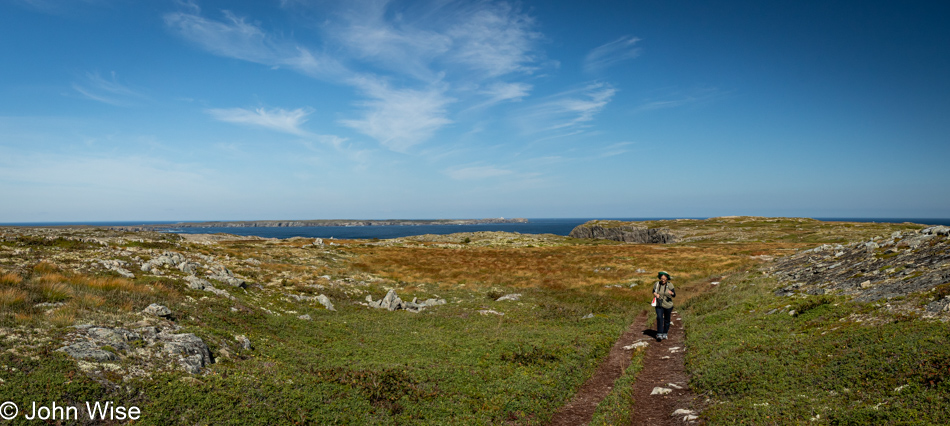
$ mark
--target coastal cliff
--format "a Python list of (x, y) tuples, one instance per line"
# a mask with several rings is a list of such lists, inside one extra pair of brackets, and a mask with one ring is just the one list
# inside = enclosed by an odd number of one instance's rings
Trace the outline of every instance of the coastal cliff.
[(671, 243), (675, 242), (676, 238), (667, 228), (650, 228), (629, 222), (611, 221), (590, 221), (576, 227), (570, 232), (569, 236), (575, 238), (586, 238), (607, 239), (625, 242), (640, 243), (663, 244)]

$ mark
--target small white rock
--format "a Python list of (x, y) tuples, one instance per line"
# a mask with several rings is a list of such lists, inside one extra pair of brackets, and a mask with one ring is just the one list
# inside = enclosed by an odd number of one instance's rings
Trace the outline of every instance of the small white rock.
[(637, 342), (623, 347), (624, 350), (629, 350), (636, 349), (648, 346), (650, 344), (649, 343), (645, 341), (640, 341), (642, 342)]
[(651, 395), (663, 395), (668, 394), (672, 392), (672, 389), (659, 387), (654, 387), (653, 391), (652, 389)]

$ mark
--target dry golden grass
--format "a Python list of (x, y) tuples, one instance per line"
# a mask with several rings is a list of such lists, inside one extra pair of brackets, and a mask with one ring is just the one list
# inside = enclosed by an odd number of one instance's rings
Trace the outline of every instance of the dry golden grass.
[(42, 261), (33, 267), (33, 271), (38, 274), (50, 274), (59, 272), (59, 268), (55, 265), (46, 261)]
[(105, 299), (99, 296), (87, 293), (82, 293), (77, 296), (71, 301), (73, 305), (81, 309), (92, 310), (100, 307), (105, 304)]
[(33, 321), (33, 315), (29, 313), (22, 312), (18, 312), (14, 314), (14, 318), (17, 322), (22, 323), (29, 323)]
[(57, 309), (50, 314), (47, 318), (52, 325), (59, 327), (66, 327), (75, 324), (77, 317), (76, 312), (72, 309), (67, 307), (63, 308)]
[(0, 290), (0, 307), (6, 308), (18, 306), (24, 304), (29, 296), (28, 293), (20, 289), (14, 288), (4, 288)]
[(47, 302), (59, 302), (67, 300), (74, 294), (73, 290), (68, 284), (60, 282), (42, 282), (36, 287), (42, 297), (43, 300)]
[(79, 284), (86, 287), (106, 291), (121, 291), (139, 293), (148, 292), (149, 290), (146, 286), (137, 284), (124, 278), (106, 277), (94, 277), (90, 278), (86, 278), (79, 281)]
[(0, 276), (0, 285), (16, 285), (20, 284), (24, 280), (18, 274), (12, 273), (5, 273)]
[(651, 283), (659, 269), (669, 271), (679, 283), (703, 279), (715, 274), (756, 263), (750, 256), (764, 254), (780, 255), (789, 244), (765, 243), (692, 246), (623, 245), (571, 245), (555, 247), (517, 248), (475, 248), (453, 249), (418, 247), (355, 247), (350, 250), (360, 255), (350, 262), (354, 268), (397, 281), (446, 285), (465, 284), (471, 288), (497, 286), (553, 288), (579, 288), (631, 282)]
[(49, 272), (39, 276), (34, 276), (33, 281), (42, 284), (50, 284), (66, 282), (68, 281), (67, 277), (59, 273), (53, 272)]

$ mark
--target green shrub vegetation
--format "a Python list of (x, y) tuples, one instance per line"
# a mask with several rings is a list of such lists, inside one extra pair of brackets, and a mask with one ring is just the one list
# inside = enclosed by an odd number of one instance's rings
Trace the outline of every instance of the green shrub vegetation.
[[(693, 299), (681, 311), (689, 328), (688, 337), (687, 367), (693, 389), (711, 399), (703, 414), (711, 424), (944, 424), (950, 415), (950, 329), (942, 322), (889, 314), (874, 307), (818, 295), (794, 299), (773, 295), (778, 285), (773, 280), (741, 274), (722, 282), (719, 290)], [(796, 310), (795, 316), (781, 309), (787, 305)]]

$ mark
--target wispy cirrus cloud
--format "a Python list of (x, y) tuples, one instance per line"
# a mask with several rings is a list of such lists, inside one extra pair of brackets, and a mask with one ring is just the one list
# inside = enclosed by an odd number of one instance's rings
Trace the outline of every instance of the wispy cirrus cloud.
[(74, 83), (72, 86), (75, 91), (89, 99), (117, 106), (128, 106), (132, 104), (134, 100), (146, 99), (144, 95), (118, 82), (115, 71), (110, 73), (110, 78), (104, 78), (97, 72), (90, 72), (86, 74), (81, 82)]
[(641, 53), (641, 49), (635, 45), (642, 39), (636, 37), (628, 36), (623, 36), (618, 39), (600, 46), (591, 50), (585, 58), (584, 63), (584, 70), (587, 72), (596, 72), (607, 68), (625, 60), (636, 58)]
[(604, 83), (591, 83), (581, 88), (565, 91), (551, 96), (543, 102), (527, 109), (519, 119), (526, 130), (530, 133), (549, 131), (565, 131), (575, 134), (605, 108), (617, 91), (611, 85)]
[(540, 33), (533, 30), (535, 24), (532, 18), (506, 3), (493, 4), (489, 3), (479, 3), (474, 8), (467, 10), (462, 14), (463, 18), (447, 32), (454, 42), (456, 48), (451, 52), (451, 60), (465, 65), (489, 77), (496, 77), (512, 73), (530, 73), (536, 70), (537, 55), (536, 44), (542, 37)]
[[(355, 1), (338, 7), (339, 20), (321, 27), (325, 33), (323, 48), (315, 49), (266, 31), (261, 25), (226, 10), (218, 20), (205, 17), (194, 3), (185, 3), (179, 12), (164, 15), (166, 27), (182, 38), (213, 54), (276, 67), (285, 67), (316, 78), (351, 86), (368, 99), (354, 103), (361, 111), (360, 117), (340, 120), (341, 124), (376, 139), (381, 145), (396, 151), (404, 151), (430, 138), (441, 128), (451, 122), (449, 106), (457, 101), (484, 106), (527, 97), (533, 86), (505, 80), (505, 76), (530, 74), (537, 69), (539, 33), (533, 30), (534, 19), (506, 3), (479, 2), (474, 4), (438, 3), (410, 10), (386, 1)], [(310, 7), (303, 3), (286, 1), (281, 5), (288, 8)], [(428, 6), (439, 9), (439, 14), (427, 15)], [(344, 63), (370, 65), (357, 67), (358, 73)], [(457, 91), (454, 87), (474, 87), (482, 89)], [(408, 82), (395, 76), (411, 77)], [(334, 51), (333, 57), (323, 52)]]
[(492, 84), (485, 88), (484, 93), (489, 96), (485, 104), (493, 104), (505, 101), (519, 101), (529, 95), (532, 85), (518, 82), (514, 83), (504, 83), (498, 82)]
[(584, 62), (584, 70), (591, 73), (596, 72), (609, 67), (625, 60), (637, 57), (642, 50), (635, 45), (642, 39), (630, 36), (623, 36), (618, 39), (600, 46), (590, 51), (586, 56)]
[(351, 84), (358, 87), (370, 100), (358, 104), (365, 109), (363, 118), (339, 120), (341, 124), (354, 129), (377, 140), (386, 147), (396, 152), (404, 152), (411, 147), (431, 137), (433, 133), (443, 126), (452, 122), (446, 116), (446, 107), (455, 100), (446, 96), (443, 89), (436, 87), (424, 90), (408, 89), (394, 89), (384, 82), (370, 78), (352, 79)]
[(205, 111), (219, 121), (256, 127), (262, 127), (268, 129), (300, 136), (308, 136), (310, 133), (301, 128), (313, 110), (308, 108), (300, 108), (292, 110), (286, 110), (279, 108), (270, 109), (260, 108), (253, 110), (241, 108), (228, 108), (226, 109), (209, 109)]
[(332, 77), (346, 73), (345, 68), (334, 59), (312, 51), (291, 41), (281, 39), (266, 32), (258, 25), (251, 23), (229, 11), (222, 11), (224, 20), (219, 21), (208, 19), (199, 15), (196, 10), (190, 12), (178, 12), (166, 14), (164, 20), (167, 27), (184, 39), (216, 55), (244, 60), (274, 67), (288, 67), (302, 73), (315, 77)]
[(642, 112), (663, 109), (673, 108), (713, 101), (727, 95), (727, 93), (715, 88), (707, 88), (684, 93), (675, 93), (660, 99), (650, 99), (646, 100), (640, 105), (634, 109), (634, 112)]
[(262, 107), (254, 110), (239, 108), (207, 109), (206, 112), (216, 120), (245, 126), (262, 128), (297, 136), (307, 139), (329, 144), (339, 148), (346, 139), (333, 135), (316, 134), (304, 129), (303, 125), (307, 122), (307, 117), (314, 112), (311, 108), (300, 108), (289, 110), (279, 108), (267, 109)]

